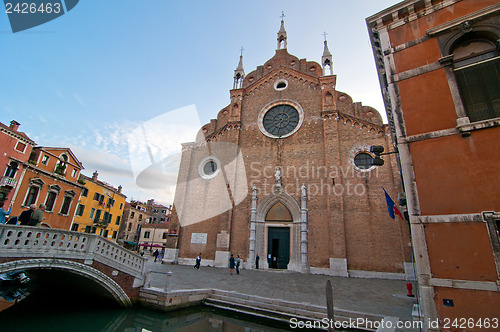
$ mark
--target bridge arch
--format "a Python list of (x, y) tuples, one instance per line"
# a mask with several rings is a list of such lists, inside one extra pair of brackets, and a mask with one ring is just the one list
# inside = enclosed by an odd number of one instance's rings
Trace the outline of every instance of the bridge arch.
[(69, 260), (36, 258), (34, 259), (25, 259), (12, 261), (0, 264), (0, 270), (2, 273), (6, 273), (24, 270), (29, 274), (29, 270), (48, 269), (56, 269), (77, 274), (93, 281), (102, 287), (123, 307), (130, 307), (132, 303), (129, 297), (121, 287), (112, 279), (100, 271), (88, 265)]

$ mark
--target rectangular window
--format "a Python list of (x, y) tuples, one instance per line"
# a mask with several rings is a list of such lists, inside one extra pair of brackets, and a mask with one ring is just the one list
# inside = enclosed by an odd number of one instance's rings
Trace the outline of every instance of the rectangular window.
[(115, 225), (119, 225), (120, 223), (121, 218), (122, 217), (118, 216), (117, 215)]
[(107, 205), (113, 207), (115, 202), (115, 200), (111, 198), (108, 198)]
[(128, 223), (128, 231), (130, 232), (132, 227), (132, 223)]
[(79, 225), (80, 224), (74, 223), (73, 222), (71, 229), (71, 231), (78, 231)]
[(77, 176), (78, 170), (77, 169), (73, 169), (72, 172), (71, 176), (75, 178)]
[(85, 206), (82, 204), (78, 204), (77, 210), (76, 213), (77, 216), (82, 216), (84, 212)]
[(112, 238), (112, 239), (116, 239), (117, 235), (117, 231), (113, 231)]
[(94, 218), (94, 222), (98, 222), (101, 220), (99, 220), (101, 216), (101, 210), (97, 210)]
[(92, 227), (91, 229), (91, 233), (94, 234), (96, 234), (96, 227)]
[(85, 229), (85, 233), (91, 233), (91, 226), (86, 226)]
[(120, 211), (123, 207), (123, 203), (120, 203)]
[(95, 192), (94, 197), (93, 199), (101, 203), (104, 201), (104, 195), (97, 193), (96, 194)]
[(39, 191), (39, 187), (37, 186), (30, 186), (28, 192), (28, 194), (25, 201), (24, 206), (28, 206), (32, 204), (35, 204)]
[(150, 232), (149, 231), (145, 231), (144, 236), (145, 239), (149, 239), (150, 237)]
[(64, 215), (67, 215), (69, 212), (70, 206), (72, 201), (72, 197), (68, 196), (64, 196), (64, 198), (60, 213)]
[(95, 212), (95, 208), (92, 208), (90, 212), (90, 216), (89, 219), (92, 219), (94, 216)]
[(169, 232), (164, 232), (162, 238), (163, 239), (167, 239), (168, 233)]
[(490, 60), (481, 62), (477, 64), (469, 65), (455, 70), (455, 75), (465, 109), (470, 121), (473, 122), (500, 117), (500, 58), (497, 57)]
[(57, 196), (57, 192), (53, 191), (50, 191), (47, 196), (46, 202), (45, 203), (46, 207), (46, 211), (51, 212), (53, 211), (54, 206)]
[(139, 216), (138, 220), (141, 221), (142, 221), (142, 219), (143, 215), (141, 214), (139, 214)]
[(18, 141), (16, 145), (15, 150), (16, 150), (19, 152), (25, 153), (24, 152), (26, 148), (26, 144), (22, 143), (23, 142)]
[(85, 188), (82, 190), (82, 195), (83, 197), (87, 197), (88, 195), (88, 190), (89, 189)]
[(134, 218), (135, 213), (133, 210), (130, 215), (130, 218)]
[(109, 237), (108, 236), (109, 231), (108, 230), (104, 230), (103, 235), (101, 235), (105, 238)]
[(43, 155), (41, 163), (44, 165), (47, 165), (50, 158), (48, 157), (50, 156), (44, 155)]

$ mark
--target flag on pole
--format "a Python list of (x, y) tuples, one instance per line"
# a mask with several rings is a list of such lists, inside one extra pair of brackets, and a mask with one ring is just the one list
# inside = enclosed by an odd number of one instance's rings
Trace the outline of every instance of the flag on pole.
[(395, 215), (397, 215), (403, 220), (405, 220), (403, 216), (399, 210), (396, 206), (394, 202), (391, 198), (387, 193), (383, 187), (382, 186), (383, 192), (384, 190), (387, 205), (389, 214), (392, 219), (395, 219)]

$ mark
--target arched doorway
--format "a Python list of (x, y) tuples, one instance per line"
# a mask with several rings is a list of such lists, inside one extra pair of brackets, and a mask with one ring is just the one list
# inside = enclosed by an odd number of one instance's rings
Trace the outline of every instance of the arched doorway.
[(251, 266), (255, 267), (255, 257), (259, 254), (261, 264), (259, 268), (276, 268), (304, 272), (308, 271), (307, 256), (307, 210), (305, 202), (306, 198), (304, 193), (300, 206), (292, 196), (283, 191), (278, 190), (266, 196), (257, 204), (257, 192), (255, 187), (253, 188), (251, 215), (249, 259)]
[(265, 222), (270, 225), (267, 228), (267, 256), (269, 268), (280, 269), (287, 269), (290, 258), (290, 227), (285, 226), (277, 227), (271, 225), (276, 224), (289, 224), (293, 222), (291, 214), (287, 207), (282, 202), (278, 202), (271, 207), (266, 215)]

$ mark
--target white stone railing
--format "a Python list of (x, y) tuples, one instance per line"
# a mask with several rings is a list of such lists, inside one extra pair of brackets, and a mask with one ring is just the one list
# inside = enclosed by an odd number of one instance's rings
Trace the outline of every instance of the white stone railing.
[(5, 176), (1, 178), (0, 182), (0, 186), (6, 186), (15, 187), (17, 183), (17, 179), (16, 179), (9, 177)]
[(21, 257), (32, 258), (75, 259), (83, 259), (85, 264), (91, 264), (94, 260), (120, 271), (127, 273), (141, 279), (145, 276), (146, 263), (147, 259), (124, 248), (113, 242), (94, 234), (40, 227), (9, 225), (0, 225), (0, 257), (6, 257), (17, 258)]

